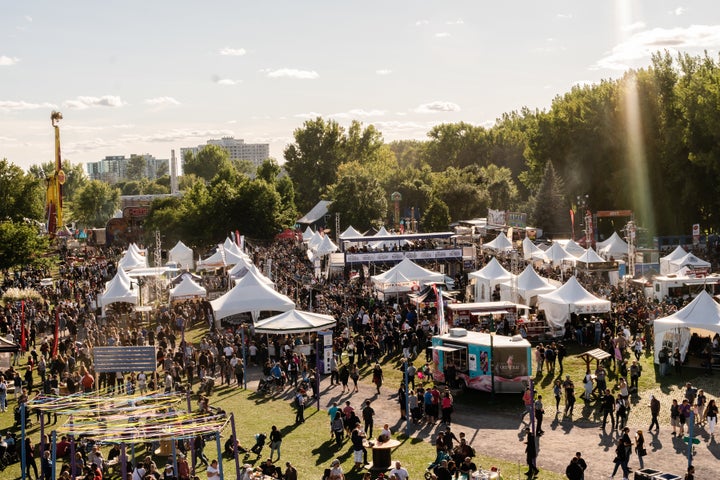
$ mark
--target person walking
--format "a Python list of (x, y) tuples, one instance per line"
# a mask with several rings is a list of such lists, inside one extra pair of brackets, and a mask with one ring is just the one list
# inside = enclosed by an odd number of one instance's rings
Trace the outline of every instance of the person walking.
[(635, 437), (635, 451), (638, 458), (640, 468), (643, 469), (644, 467), (644, 457), (648, 454), (644, 446), (644, 442), (645, 442), (642, 430), (637, 430)]
[(272, 460), (274, 452), (277, 451), (277, 457), (276, 461), (280, 461), (281, 453), (282, 435), (275, 425), (273, 425), (269, 436), (270, 444), (270, 459)]
[(358, 388), (358, 382), (360, 375), (359, 370), (357, 364), (352, 364), (352, 366), (350, 372), (350, 378), (352, 379), (353, 383), (353, 393), (357, 393), (359, 391)]
[(627, 400), (620, 394), (618, 394), (615, 404), (615, 410), (616, 420), (618, 431), (624, 429), (626, 425), (628, 416), (628, 409)]
[(650, 400), (650, 408), (652, 419), (650, 426), (648, 429), (648, 432), (652, 430), (653, 425), (655, 425), (657, 431), (659, 431), (658, 415), (660, 414), (661, 405), (659, 400), (653, 395), (651, 395)]
[(558, 379), (559, 380), (555, 380), (553, 387), (553, 392), (555, 400), (556, 406), (556, 416), (559, 414), (560, 410), (559, 406), (561, 401), (562, 392), (562, 388), (560, 380)]
[(584, 471), (580, 465), (579, 465), (577, 457), (572, 457), (570, 464), (566, 468), (565, 473), (568, 480), (583, 480)]
[(383, 374), (382, 369), (379, 364), (380, 363), (376, 363), (373, 369), (373, 375), (372, 380), (373, 382), (376, 386), (377, 394), (381, 393), (380, 392), (380, 388), (382, 384), (383, 380)]
[(581, 452), (577, 451), (575, 456), (577, 459), (578, 464), (581, 468), (583, 473), (582, 476), (582, 480), (584, 480), (584, 474), (587, 469), (587, 464), (583, 457), (582, 456)]
[(300, 423), (304, 423), (305, 419), (304, 420), (304, 415), (305, 399), (303, 394), (299, 389), (296, 393), (295, 398), (296, 415), (295, 422), (296, 424)]
[(545, 433), (542, 429), (542, 424), (544, 413), (544, 407), (542, 401), (542, 395), (538, 395), (537, 399), (534, 405), (536, 425), (536, 436), (541, 436)]
[(362, 409), (362, 414), (364, 425), (364, 430), (367, 437), (372, 438), (374, 421), (374, 410), (371, 406), (369, 400), (366, 400)]
[(717, 422), (718, 409), (715, 399), (711, 399), (708, 404), (705, 410), (705, 418), (707, 418), (708, 426), (708, 431), (712, 439), (714, 439), (714, 432)]
[(525, 442), (526, 446), (525, 450), (526, 456), (526, 462), (528, 466), (528, 470), (525, 475), (530, 479), (536, 476), (539, 472), (536, 466), (537, 448), (536, 440), (535, 435), (533, 435), (530, 428), (525, 429), (526, 436), (526, 440)]

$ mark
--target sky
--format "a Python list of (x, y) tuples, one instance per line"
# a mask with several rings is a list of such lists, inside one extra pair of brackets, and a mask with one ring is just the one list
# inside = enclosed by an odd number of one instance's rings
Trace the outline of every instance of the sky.
[(501, 114), (525, 107), (547, 110), (553, 98), (580, 84), (620, 77), (626, 69), (646, 67), (654, 50), (700, 54), (705, 51), (717, 58), (720, 47), (720, 4), (715, 0), (640, 0), (394, 1), (352, 1), (272, 0), (257, 2), (221, 0), (211, 1), (31, 1), (0, 0), (0, 156), (24, 168), (55, 159), (50, 112), (58, 109), (64, 116), (61, 126), (62, 157), (72, 163), (96, 161), (110, 155), (151, 154), (158, 158), (170, 158), (170, 150), (205, 144), (208, 139), (231, 135), (251, 143), (269, 143), (271, 155), (282, 163), (283, 149), (306, 120), (320, 116), (347, 126), (354, 119), (377, 126), (386, 141), (424, 138), (433, 125), (461, 121), (490, 127)]

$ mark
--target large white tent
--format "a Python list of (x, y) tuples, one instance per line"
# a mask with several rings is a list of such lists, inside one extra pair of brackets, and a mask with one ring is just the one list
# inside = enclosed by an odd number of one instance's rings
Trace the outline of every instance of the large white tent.
[(247, 275), (248, 273), (252, 273), (265, 283), (272, 287), (274, 286), (274, 282), (262, 273), (253, 263), (248, 260), (244, 260), (238, 263), (229, 270), (228, 275), (232, 278), (236, 279), (240, 279)]
[(355, 229), (353, 226), (349, 226), (346, 230), (342, 232), (339, 236), (340, 239), (343, 240), (346, 238), (350, 238), (361, 237), (363, 236), (363, 234)]
[(207, 290), (203, 287), (194, 281), (191, 274), (187, 273), (182, 276), (182, 280), (178, 285), (171, 289), (169, 294), (170, 300), (183, 300), (195, 298), (203, 298), (207, 297)]
[(577, 280), (573, 275), (565, 284), (553, 292), (538, 295), (538, 309), (544, 311), (549, 325), (556, 331), (564, 331), (564, 325), (572, 313), (581, 314), (585, 314), (604, 313), (610, 311), (611, 306), (611, 302), (597, 297), (586, 290)]
[(107, 306), (114, 303), (128, 303), (138, 305), (138, 288), (132, 288), (131, 280), (123, 269), (119, 268), (117, 273), (110, 281), (106, 283), (106, 287), (100, 297), (100, 305), (104, 311)]
[(496, 252), (506, 252), (512, 250), (513, 246), (511, 241), (508, 238), (504, 232), (500, 232), (496, 237), (496, 238), (489, 242), (482, 245), (483, 249), (490, 249)]
[(533, 258), (540, 259), (547, 263), (550, 263), (554, 266), (559, 266), (565, 261), (571, 261), (575, 260), (575, 257), (566, 251), (564, 249), (560, 243), (554, 242), (553, 243), (550, 248), (544, 251), (533, 254)]
[(701, 259), (691, 253), (687, 253), (686, 255), (678, 259), (672, 260), (670, 262), (670, 268), (673, 273), (684, 267), (688, 267), (692, 269), (696, 269), (700, 268), (702, 269), (706, 268), (710, 269), (711, 263)]
[(255, 333), (276, 334), (295, 334), (325, 330), (336, 327), (336, 319), (329, 315), (320, 314), (293, 309), (283, 313), (257, 322), (254, 329)]
[(313, 237), (314, 233), (310, 226), (307, 226), (305, 230), (302, 235), (303, 241), (307, 242), (308, 241)]
[(475, 301), (480, 302), (491, 301), (493, 290), (497, 285), (513, 278), (513, 275), (508, 271), (493, 257), (482, 269), (468, 274), (469, 278), (475, 283)]
[(210, 302), (213, 309), (216, 321), (226, 317), (242, 313), (251, 313), (254, 321), (258, 318), (260, 311), (284, 312), (292, 309), (296, 306), (291, 299), (277, 292), (249, 271), (229, 292)]
[[(537, 295), (549, 293), (557, 289), (555, 285), (551, 284), (549, 280), (540, 276), (531, 265), (527, 265), (525, 269), (515, 280), (511, 280), (501, 283), (501, 300), (511, 301), (532, 306), (536, 303), (537, 299), (535, 298)], [(516, 299), (512, 298), (514, 288), (520, 298)]]
[(606, 261), (601, 257), (590, 247), (580, 256), (576, 260), (576, 265), (579, 263), (584, 265), (586, 267), (591, 264), (596, 263), (603, 263)]
[(671, 253), (665, 256), (660, 258), (660, 275), (666, 275), (672, 273), (678, 269), (672, 270), (671, 261), (676, 260), (682, 258), (688, 254), (681, 246), (677, 246)]
[(338, 249), (337, 245), (334, 244), (328, 235), (325, 235), (320, 243), (315, 250), (315, 254), (321, 257), (328, 255), (337, 251)]
[(147, 258), (143, 256), (136, 249), (129, 248), (125, 253), (122, 259), (118, 262), (118, 266), (124, 270), (130, 270), (138, 268), (144, 268), (148, 267)]
[(628, 244), (619, 236), (617, 232), (613, 232), (612, 236), (602, 242), (597, 242), (597, 249), (598, 253), (606, 258), (610, 258), (611, 256), (617, 259), (628, 255)]
[(657, 319), (653, 322), (655, 343), (654, 349), (655, 363), (659, 363), (658, 355), (664, 345), (672, 352), (675, 348), (679, 348), (683, 362), (688, 348), (691, 336), (691, 329), (700, 329), (720, 334), (720, 305), (714, 300), (710, 294), (703, 290), (696, 298), (685, 307), (669, 316)]
[(176, 245), (168, 252), (168, 261), (175, 263), (182, 269), (193, 270), (194, 268), (194, 261), (193, 250), (189, 247), (185, 245), (182, 241), (178, 241)]
[(386, 272), (371, 277), (374, 287), (385, 294), (390, 293), (404, 293), (408, 292), (416, 285), (438, 282), (444, 282), (444, 274), (423, 268), (405, 257), (402, 261)]
[(541, 256), (545, 252), (536, 245), (527, 237), (525, 237), (522, 242), (523, 257), (525, 261), (529, 261), (533, 259), (533, 254), (540, 254)]
[(581, 256), (587, 250), (570, 238), (569, 240), (556, 240), (557, 243), (560, 243), (565, 251), (576, 258)]

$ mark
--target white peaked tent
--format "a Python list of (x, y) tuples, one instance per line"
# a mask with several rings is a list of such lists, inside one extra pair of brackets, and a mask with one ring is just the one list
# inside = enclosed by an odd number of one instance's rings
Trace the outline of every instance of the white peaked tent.
[(187, 246), (182, 241), (178, 241), (176, 245), (168, 252), (168, 256), (169, 262), (174, 262), (184, 269), (193, 270), (194, 268), (194, 263), (193, 250)]
[(720, 305), (714, 300), (710, 294), (703, 290), (695, 299), (682, 309), (669, 316), (654, 320), (654, 330), (655, 344), (654, 349), (655, 363), (659, 363), (658, 355), (663, 346), (668, 346), (673, 351), (675, 347), (680, 349), (683, 361), (689, 345), (691, 334), (690, 329), (701, 329), (720, 334)]
[(573, 240), (559, 240), (556, 242), (560, 243), (565, 251), (576, 258), (580, 256), (587, 250)]
[(482, 269), (468, 274), (469, 278), (475, 282), (475, 301), (480, 302), (491, 301), (493, 290), (495, 286), (513, 278), (513, 275), (508, 271), (493, 257)]
[(233, 253), (237, 256), (247, 256), (240, 248), (239, 246), (228, 237), (227, 237), (223, 244), (226, 253), (229, 252)]
[(106, 283), (106, 287), (101, 296), (100, 300), (100, 304), (103, 310), (103, 317), (105, 308), (112, 303), (125, 303), (138, 304), (138, 288), (131, 288), (131, 280), (124, 270), (120, 268), (114, 277), (110, 281)]
[(671, 271), (675, 272), (676, 271), (683, 267), (696, 268), (710, 268), (711, 264), (708, 262), (697, 257), (692, 253), (688, 253), (681, 258), (670, 261), (670, 265)]
[(257, 322), (254, 329), (255, 333), (276, 334), (297, 334), (307, 332), (320, 331), (336, 327), (336, 319), (329, 315), (320, 314), (293, 309), (278, 315)]
[(414, 283), (418, 284), (438, 282), (444, 282), (444, 275), (424, 268), (418, 265), (406, 258), (389, 270), (381, 274), (377, 275), (371, 277), (374, 287), (378, 290), (384, 293), (401, 293), (410, 291)]
[(253, 263), (248, 260), (244, 260), (236, 264), (233, 268), (229, 270), (228, 275), (232, 278), (237, 279), (241, 279), (249, 273), (251, 273), (258, 277), (263, 282), (272, 287), (274, 286), (274, 283), (257, 268)]
[(562, 264), (564, 260), (565, 261), (575, 260), (575, 257), (564, 250), (560, 243), (554, 242), (553, 243), (550, 248), (545, 251), (541, 253), (533, 254), (534, 258), (542, 259), (545, 263), (552, 263), (553, 266), (557, 266)]
[(322, 235), (318, 232), (314, 232), (313, 236), (308, 241), (308, 249), (313, 251), (322, 243), (323, 235)]
[(277, 292), (252, 273), (248, 273), (228, 292), (222, 296), (210, 302), (214, 312), (216, 321), (226, 317), (242, 313), (251, 312), (254, 321), (258, 318), (260, 311), (284, 312), (292, 309), (296, 306), (291, 299)]
[(345, 238), (362, 237), (363, 235), (362, 233), (356, 230), (353, 226), (350, 226), (338, 236), (342, 240)]
[(493, 250), (497, 252), (505, 252), (513, 249), (512, 243), (507, 237), (504, 232), (500, 232), (495, 239), (494, 238), (491, 242), (485, 243), (481, 246), (485, 249), (489, 249)]
[(681, 246), (677, 246), (675, 250), (669, 254), (665, 256), (660, 258), (660, 275), (666, 275), (673, 272), (670, 262), (684, 257), (688, 254)]
[[(380, 241), (375, 241), (369, 244), (371, 248), (377, 250), (390, 249), (394, 247), (408, 245), (412, 243), (407, 240), (396, 240)], [(384, 237), (391, 237), (392, 235), (382, 226), (380, 230), (370, 238), (374, 239), (381, 239)]]
[(196, 298), (203, 298), (207, 297), (207, 290), (203, 287), (195, 282), (190, 274), (184, 274), (180, 283), (175, 287), (170, 290), (170, 300), (178, 300)]
[(141, 255), (132, 249), (128, 249), (122, 259), (119, 261), (118, 266), (124, 270), (130, 270), (140, 268), (147, 268), (147, 258)]
[(327, 234), (325, 235), (320, 244), (316, 249), (315, 252), (318, 256), (324, 256), (328, 255), (337, 251), (338, 249), (337, 245), (334, 244)]
[(606, 261), (601, 257), (590, 247), (580, 256), (576, 260), (576, 264), (579, 262), (587, 264), (598, 263), (602, 263)]
[(564, 331), (564, 325), (572, 313), (581, 314), (585, 314), (604, 313), (610, 311), (611, 306), (611, 302), (597, 297), (593, 295), (580, 285), (575, 276), (572, 276), (565, 284), (553, 292), (545, 294), (538, 295), (538, 309), (545, 311), (545, 315), (548, 322), (555, 330)]
[(134, 243), (130, 243), (128, 250), (130, 250), (134, 252), (136, 254), (143, 257), (146, 251), (142, 250)]
[(307, 242), (308, 241), (313, 238), (314, 233), (312, 229), (308, 225), (302, 235), (303, 241)]
[(611, 257), (618, 258), (628, 255), (628, 244), (619, 236), (617, 232), (613, 232), (612, 236), (602, 242), (597, 242), (597, 250), (599, 254), (607, 258)]
[(544, 254), (544, 251), (537, 246), (527, 237), (525, 237), (522, 242), (523, 256), (524, 260), (529, 261), (533, 259), (533, 254)]
[(524, 271), (518, 275), (515, 282), (510, 281), (506, 281), (501, 284), (501, 300), (516, 301), (512, 297), (513, 282), (519, 296), (516, 303), (522, 303), (532, 306), (537, 302), (536, 295), (550, 293), (558, 288), (546, 279), (540, 276), (531, 265), (527, 265)]

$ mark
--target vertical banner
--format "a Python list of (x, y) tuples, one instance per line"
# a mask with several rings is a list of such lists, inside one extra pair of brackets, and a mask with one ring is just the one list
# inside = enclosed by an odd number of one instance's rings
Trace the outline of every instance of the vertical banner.
[(594, 229), (592, 212), (589, 210), (587, 210), (585, 218), (586, 232), (586, 246), (589, 248), (594, 246)]
[(693, 224), (692, 229), (693, 244), (697, 246), (699, 244), (700, 238), (700, 225), (698, 224)]
[(438, 325), (438, 334), (442, 335), (442, 334), (446, 333), (445, 317), (444, 312), (444, 303), (442, 295), (442, 288), (437, 288), (437, 284), (433, 284), (433, 288), (436, 298), (436, 302)]
[(320, 347), (322, 349), (321, 356), (321, 362), (317, 371), (322, 374), (331, 374), (331, 365), (333, 353), (333, 346), (332, 331), (322, 331), (317, 333), (321, 338)]
[(25, 324), (25, 302), (24, 299), (21, 303), (21, 335), (20, 344), (22, 351), (27, 351), (26, 327)]
[(569, 211), (571, 223), (572, 240), (574, 241), (575, 239), (575, 224), (574, 211), (575, 210), (571, 209)]

